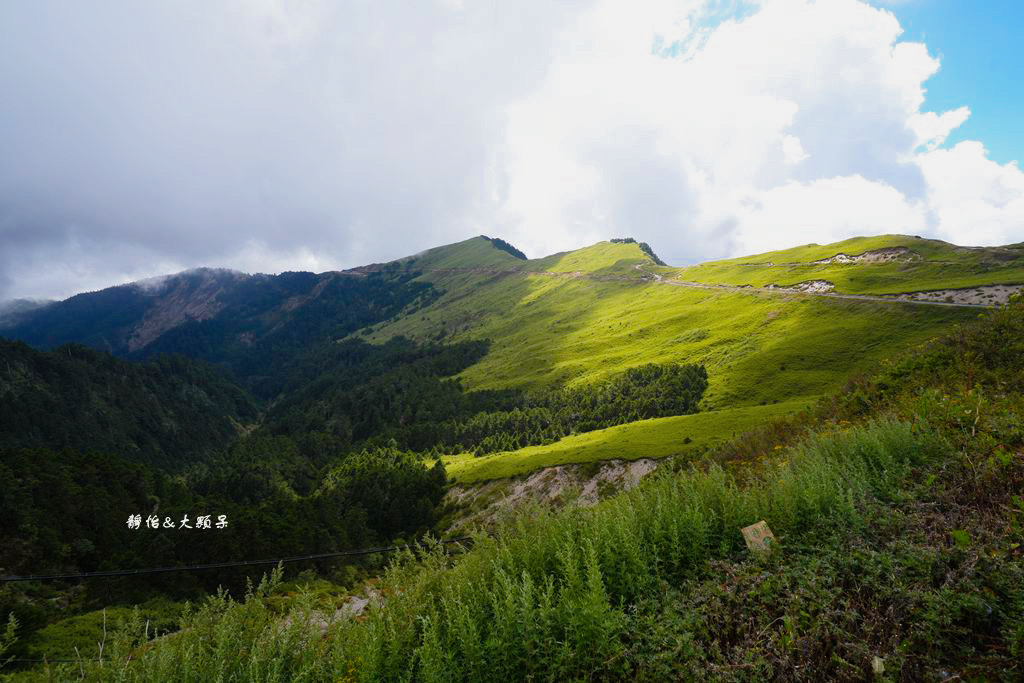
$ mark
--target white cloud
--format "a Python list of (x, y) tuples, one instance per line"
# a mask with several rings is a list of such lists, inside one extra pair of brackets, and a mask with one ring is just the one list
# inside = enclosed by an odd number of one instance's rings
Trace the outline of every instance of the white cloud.
[(809, 157), (798, 138), (792, 135), (784, 135), (782, 138), (782, 148), (785, 161), (789, 164), (797, 164)]
[(965, 122), (970, 116), (969, 107), (963, 106), (957, 109), (944, 112), (940, 115), (934, 112), (914, 112), (909, 119), (908, 124), (917, 136), (916, 147), (924, 147), (929, 151), (933, 150), (943, 144), (950, 133)]
[(741, 210), (737, 233), (744, 252), (755, 253), (778, 249), (780, 245), (796, 245), (809, 242), (828, 243), (863, 234), (897, 233), (918, 234), (925, 232), (926, 226), (920, 207), (910, 202), (899, 192), (887, 184), (866, 180), (861, 175), (817, 180), (807, 183), (790, 182), (757, 195), (755, 200), (745, 211)]
[(900, 41), (901, 27), (893, 14), (857, 0), (583, 0), (562, 3), (437, 0), (433, 3), (296, 1), (182, 2), (131, 6), (43, 1), (0, 5), (0, 224), (0, 297), (59, 295), (173, 266), (223, 265), (250, 270), (325, 269), (385, 260), (482, 232), (507, 238), (534, 256), (618, 235), (645, 239), (672, 263), (876, 232), (915, 232), (966, 244), (1024, 239), (1024, 176), (1016, 165), (994, 163), (979, 142), (942, 146), (969, 115), (968, 105), (942, 113), (923, 110), (925, 83), (941, 66), (924, 44)]
[[(600, 2), (562, 40), (563, 47), (543, 86), (512, 108), (507, 135), (509, 190), (503, 205), (513, 237), (538, 249), (570, 247), (584, 234), (632, 233), (655, 244), (664, 256), (677, 261), (745, 253), (812, 241), (823, 242), (866, 233), (903, 232), (931, 235), (958, 242), (989, 243), (1020, 239), (1024, 226), (1017, 208), (1020, 197), (1020, 169), (988, 161), (980, 147), (947, 152), (940, 149), (948, 134), (970, 116), (966, 106), (947, 112), (923, 112), (924, 84), (940, 67), (923, 44), (899, 42), (901, 27), (891, 14), (854, 0), (768, 0), (755, 9), (733, 7), (737, 18), (721, 20), (709, 27), (693, 23), (708, 5), (692, 3), (639, 11), (634, 3)], [(645, 36), (656, 35), (654, 54), (641, 48)], [(619, 207), (647, 207), (649, 211), (620, 212)], [(665, 37), (661, 26), (676, 30), (671, 42)]]
[(986, 245), (1018, 242), (1024, 239), (1024, 175), (1014, 162), (1001, 165), (989, 159), (983, 146), (980, 142), (967, 141), (956, 144), (952, 149), (937, 149), (920, 155), (919, 160), (929, 186), (929, 207), (938, 215), (933, 234), (943, 239), (965, 245)]

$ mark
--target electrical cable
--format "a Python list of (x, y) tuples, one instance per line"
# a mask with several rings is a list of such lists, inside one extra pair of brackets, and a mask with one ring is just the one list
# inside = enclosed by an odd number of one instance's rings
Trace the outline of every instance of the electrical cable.
[[(247, 566), (274, 564), (347, 556), (357, 556), (392, 552), (419, 547), (424, 547), (423, 544), (406, 544), (395, 546), (387, 546), (278, 558), (201, 564), (195, 565), (160, 567), (150, 568), (42, 575), (14, 575), (0, 576), (0, 582), (15, 582), (94, 578), (105, 578), (182, 571), (192, 571)], [(468, 536), (438, 541), (441, 546), (473, 540)]]

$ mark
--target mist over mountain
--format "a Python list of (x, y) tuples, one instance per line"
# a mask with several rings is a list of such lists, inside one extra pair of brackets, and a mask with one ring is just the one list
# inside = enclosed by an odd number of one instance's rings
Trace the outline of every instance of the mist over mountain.
[(5, 327), (10, 327), (15, 325), (29, 313), (55, 302), (51, 300), (23, 299), (14, 299), (0, 302), (0, 326)]
[(160, 353), (178, 353), (222, 365), (258, 394), (274, 390), (264, 385), (272, 370), (311, 344), (337, 338), (395, 314), (416, 300), (425, 301), (431, 296), (431, 286), (411, 281), (415, 274), (396, 267), (368, 273), (283, 273), (279, 275), (251, 275), (223, 269), (198, 269), (83, 294), (33, 310), (24, 310), (0, 323), (0, 334), (46, 349), (73, 341), (126, 358), (145, 359)]

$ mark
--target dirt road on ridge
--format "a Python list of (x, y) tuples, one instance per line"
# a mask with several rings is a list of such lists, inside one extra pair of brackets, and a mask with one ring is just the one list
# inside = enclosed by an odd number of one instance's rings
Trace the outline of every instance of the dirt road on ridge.
[(635, 269), (640, 272), (652, 277), (655, 283), (675, 286), (715, 290), (720, 290), (777, 294), (814, 296), (885, 303), (915, 304), (937, 306), (971, 308), (985, 309), (993, 306), (982, 304), (935, 301), (866, 295), (845, 294), (830, 292), (824, 292), (802, 291), (788, 288), (776, 287), (762, 287), (727, 285), (709, 284), (671, 280), (660, 275), (643, 269), (643, 264), (636, 264)]
[[(643, 269), (643, 264), (636, 264), (635, 269), (646, 276), (643, 282), (672, 286), (717, 291), (731, 291), (777, 295), (798, 295), (892, 304), (902, 304), (983, 309), (993, 308), (992, 304), (967, 303), (905, 298), (896, 298), (900, 296), (910, 296), (921, 292), (913, 292), (892, 296), (845, 294), (832, 292), (804, 291), (781, 287), (766, 287), (708, 284), (667, 279), (663, 276)], [(514, 275), (555, 277), (609, 281), (637, 282), (635, 278), (619, 275), (602, 275), (577, 271), (571, 272), (531, 271), (511, 269), (479, 267), (465, 268), (426, 269), (426, 272), (450, 274), (463, 273), (472, 273), (496, 275)]]

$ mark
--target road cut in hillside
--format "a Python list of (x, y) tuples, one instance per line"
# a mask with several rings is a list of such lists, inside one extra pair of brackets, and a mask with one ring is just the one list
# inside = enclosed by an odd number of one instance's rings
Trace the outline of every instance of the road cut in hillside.
[(643, 270), (642, 264), (638, 264), (635, 269), (652, 277), (654, 283), (714, 290), (725, 290), (755, 292), (764, 292), (778, 294), (797, 294), (889, 303), (897, 302), (930, 305), (975, 308), (984, 308), (1005, 304), (1010, 296), (1024, 291), (1024, 284), (1012, 285), (989, 285), (958, 289), (935, 290), (905, 293), (893, 295), (865, 295), (837, 293), (831, 290), (832, 284), (823, 280), (814, 280), (790, 286), (769, 285), (764, 287), (755, 287), (748, 285), (711, 284), (667, 279), (659, 274)]

